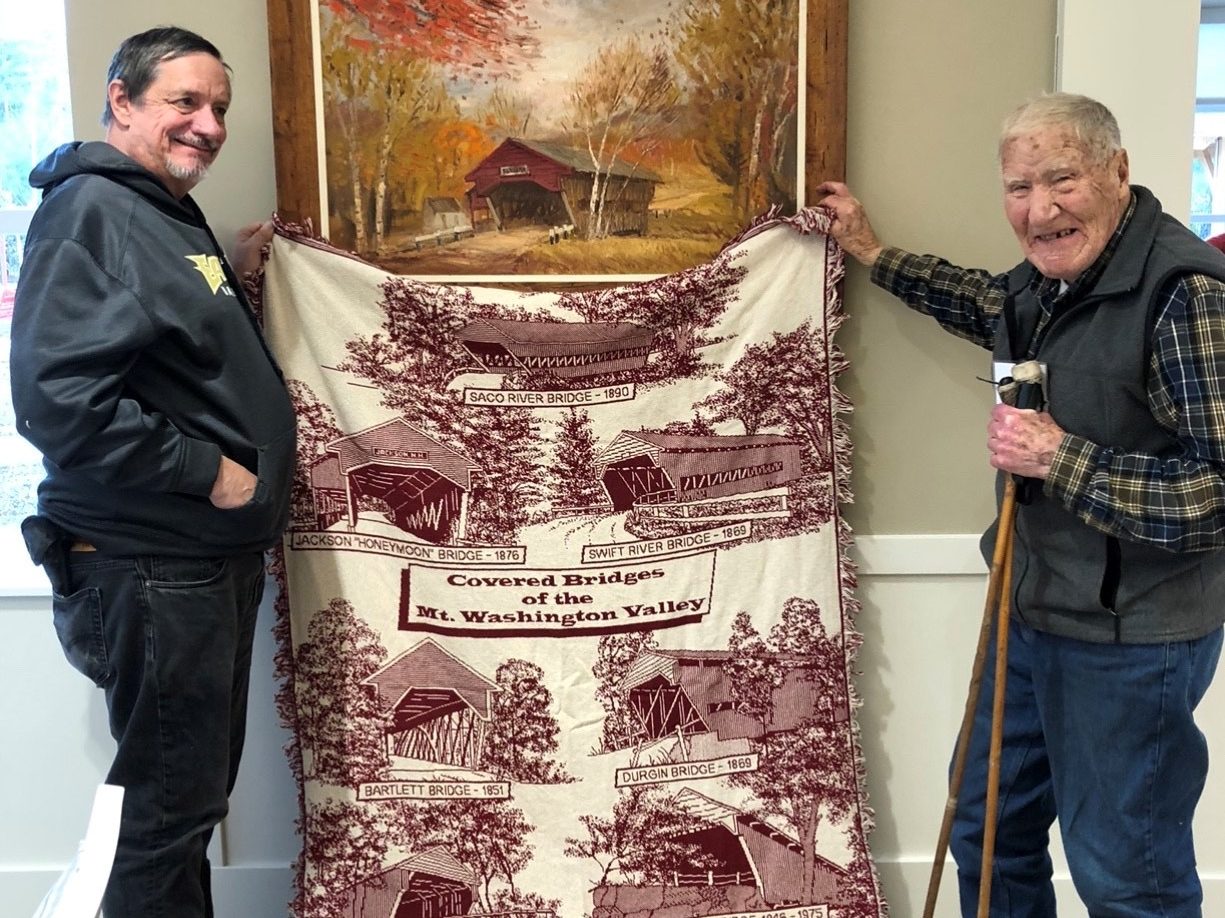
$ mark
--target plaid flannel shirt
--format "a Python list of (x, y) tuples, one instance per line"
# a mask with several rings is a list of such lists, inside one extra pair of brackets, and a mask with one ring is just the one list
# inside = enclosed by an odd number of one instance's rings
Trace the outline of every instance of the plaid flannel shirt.
[[(1176, 551), (1210, 550), (1225, 546), (1225, 284), (1194, 273), (1173, 279), (1162, 292), (1154, 330), (1146, 396), (1156, 422), (1173, 436), (1179, 449), (1163, 455), (1128, 452), (1066, 431), (1044, 484), (1044, 492), (1087, 524), (1107, 534)], [(946, 329), (991, 351), (1007, 292), (1007, 275), (957, 267), (939, 258), (886, 247), (872, 269), (872, 281), (918, 311), (932, 316)], [(1064, 290), (1058, 280), (1039, 279), (1035, 292), (1043, 312), (1040, 327), (1048, 320), (1057, 301), (1095, 284), (1134, 211), (1134, 201), (1096, 264)]]

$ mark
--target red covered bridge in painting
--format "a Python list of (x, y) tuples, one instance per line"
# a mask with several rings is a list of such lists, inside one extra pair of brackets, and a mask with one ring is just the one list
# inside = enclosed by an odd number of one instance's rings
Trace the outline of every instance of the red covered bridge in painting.
[[(520, 226), (574, 225), (581, 236), (587, 236), (595, 169), (589, 153), (555, 144), (509, 137), (464, 177), (475, 186), (467, 192), (469, 210), (476, 226), (491, 220), (499, 230)], [(604, 226), (610, 235), (646, 234), (649, 206), (661, 177), (647, 168), (615, 159), (600, 174), (600, 180), (609, 182), (603, 213)]]

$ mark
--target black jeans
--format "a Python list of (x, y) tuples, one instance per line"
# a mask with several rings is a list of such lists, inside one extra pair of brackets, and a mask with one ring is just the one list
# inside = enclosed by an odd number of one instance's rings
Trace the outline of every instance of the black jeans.
[(96, 552), (54, 552), (43, 561), (53, 585), (53, 622), (68, 661), (105, 691), (110, 730), (118, 745), (106, 782), (125, 788), (116, 860), (103, 902), (103, 914), (117, 918), (200, 918), (213, 915), (206, 850), (214, 827), (225, 817), (243, 746), (253, 632), (264, 581), (263, 555), (253, 554), (224, 558), (108, 557)]

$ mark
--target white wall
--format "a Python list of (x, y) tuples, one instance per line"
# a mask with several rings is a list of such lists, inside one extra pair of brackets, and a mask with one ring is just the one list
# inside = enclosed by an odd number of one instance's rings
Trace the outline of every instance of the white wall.
[(233, 104), (227, 116), (228, 140), (206, 179), (193, 193), (223, 244), (229, 245), (237, 228), (270, 215), (275, 207), (275, 196), (267, 28), (264, 4), (241, 0), (159, 0), (151, 12), (151, 4), (138, 0), (65, 0), (74, 128), (78, 140), (102, 139), (103, 133), (99, 120), (104, 98), (105, 76), (113, 52), (126, 36), (160, 25), (171, 24), (191, 29), (215, 43), (232, 69)]
[(1163, 205), (1165, 210), (1185, 222), (1190, 210), (1191, 164), (1198, 28), (1200, 0), (1162, 0), (1159, 7), (1148, 0), (1061, 0), (1057, 88), (1098, 98), (1114, 112), (1123, 130), (1123, 143), (1129, 152), (1133, 181), (1151, 188)]

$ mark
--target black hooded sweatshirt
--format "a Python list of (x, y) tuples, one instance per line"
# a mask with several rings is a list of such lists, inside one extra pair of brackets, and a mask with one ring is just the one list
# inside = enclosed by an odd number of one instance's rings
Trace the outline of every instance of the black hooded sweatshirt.
[[(216, 556), (266, 549), (278, 539), (287, 519), (295, 440), (295, 417), (286, 387), (233, 273), (197, 205), (189, 196), (177, 200), (152, 174), (107, 143), (91, 142), (61, 146), (33, 170), (30, 181), (44, 196), (28, 231), (12, 322), (11, 382), (18, 431), (42, 451), (47, 474), (39, 489), (39, 512), (72, 535), (106, 553)], [(242, 508), (220, 511), (208, 499), (224, 454), (258, 477), (254, 498)]]

